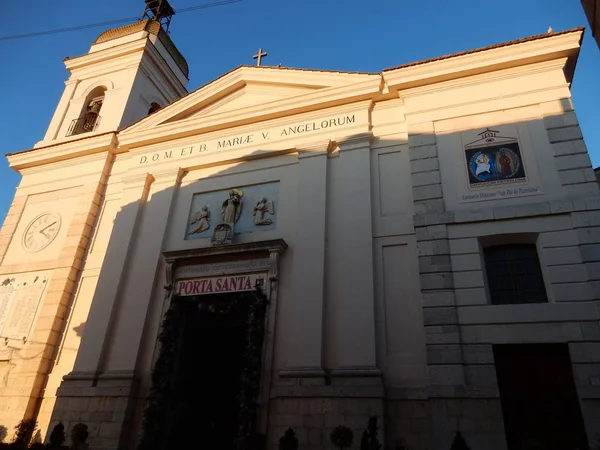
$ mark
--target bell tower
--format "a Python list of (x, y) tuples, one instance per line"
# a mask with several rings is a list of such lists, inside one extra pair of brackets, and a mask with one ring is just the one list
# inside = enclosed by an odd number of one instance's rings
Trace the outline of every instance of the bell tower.
[(142, 19), (136, 23), (102, 32), (92, 44), (87, 54), (63, 60), (70, 74), (63, 93), (43, 140), (37, 143), (35, 148), (117, 130), (127, 126), (179, 98), (187, 93), (188, 73), (187, 62), (172, 42), (167, 32), (171, 19), (175, 12), (167, 0), (145, 0), (146, 5)]

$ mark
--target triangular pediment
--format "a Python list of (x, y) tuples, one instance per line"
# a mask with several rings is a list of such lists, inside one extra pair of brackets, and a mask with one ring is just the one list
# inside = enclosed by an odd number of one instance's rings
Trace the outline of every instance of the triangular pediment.
[(284, 68), (274, 67), (253, 67), (241, 66), (128, 127), (120, 132), (121, 138), (127, 140), (136, 136), (142, 137), (147, 132), (157, 133), (161, 131), (170, 134), (176, 129), (193, 127), (195, 123), (202, 128), (208, 124), (216, 126), (254, 120), (258, 120), (262, 117), (272, 117), (299, 108), (307, 108), (328, 101), (340, 103), (346, 98), (354, 98), (358, 95), (367, 95), (379, 89), (381, 78), (380, 74), (322, 71)]
[(217, 114), (268, 103), (288, 98), (313, 92), (322, 88), (318, 87), (292, 86), (264, 83), (250, 83), (245, 85), (233, 92), (215, 100), (212, 104), (204, 105), (198, 105), (198, 109), (191, 108), (187, 111), (187, 115), (178, 115), (178, 120)]

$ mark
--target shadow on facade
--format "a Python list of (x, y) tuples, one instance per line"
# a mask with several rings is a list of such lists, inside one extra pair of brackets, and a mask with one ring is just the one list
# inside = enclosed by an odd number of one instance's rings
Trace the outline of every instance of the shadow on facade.
[[(500, 396), (493, 355), (493, 345), (524, 343), (570, 343), (573, 370), (588, 436), (600, 430), (592, 421), (600, 407), (586, 373), (592, 369), (588, 362), (574, 359), (573, 345), (588, 339), (578, 331), (598, 320), (598, 312), (591, 314), (595, 297), (582, 286), (592, 280), (586, 261), (569, 262), (554, 258), (557, 247), (580, 253), (580, 242), (550, 243), (555, 235), (566, 231), (579, 206), (571, 198), (581, 198), (582, 205), (599, 191), (569, 99), (562, 100), (563, 112), (550, 113), (544, 118), (514, 122), (514, 116), (543, 116), (541, 105), (434, 122), (403, 134), (389, 127), (376, 128), (370, 151), (365, 134), (350, 136), (329, 147), (290, 149), (254, 151), (245, 161), (231, 161), (225, 170), (200, 165), (181, 174), (176, 158), (149, 167), (138, 175), (123, 171), (116, 162), (107, 183), (123, 182), (122, 197), (132, 199), (117, 213), (113, 223), (96, 223), (96, 229), (113, 227), (87, 321), (71, 329), (82, 338), (72, 371), (60, 385), (46, 435), (61, 420), (67, 430), (80, 421), (89, 425), (91, 443), (98, 448), (134, 449), (154, 364), (158, 355), (157, 338), (169, 300), (163, 252), (212, 246), (209, 238), (185, 240), (193, 193), (212, 192), (278, 182), (275, 229), (236, 236), (237, 243), (284, 239), (290, 246), (280, 261), (279, 297), (275, 325), (276, 339), (271, 373), (270, 400), (259, 431), (267, 434), (272, 448), (289, 425), (296, 430), (303, 446), (319, 447), (329, 447), (329, 433), (337, 424), (352, 427), (357, 442), (369, 414), (384, 418), (385, 442), (392, 448), (402, 441), (411, 449), (449, 448), (456, 431), (462, 432), (471, 448), (503, 449), (508, 445)], [(287, 331), (297, 329), (299, 309), (294, 306), (295, 279), (308, 268), (296, 266), (300, 216), (325, 213), (324, 292), (321, 314), (322, 366), (330, 376), (310, 394), (306, 387), (278, 377), (297, 345)], [(479, 254), (478, 238), (505, 233), (535, 233), (550, 302), (542, 305), (488, 305), (486, 278)], [(362, 379), (333, 375), (348, 361), (369, 353), (384, 375), (361, 389)], [(326, 406), (304, 412), (324, 419), (308, 422), (300, 409), (294, 414), (285, 408), (327, 398)], [(324, 184), (323, 198), (307, 202), (301, 193), (313, 182)], [(575, 264), (587, 279), (565, 279), (564, 265)], [(312, 173), (304, 169), (313, 158), (325, 158), (321, 172)], [(574, 308), (560, 328), (546, 317), (567, 312), (565, 308)], [(212, 211), (211, 227), (219, 222), (221, 211)], [(579, 449), (588, 448), (585, 435), (578, 440)], [(350, 386), (351, 395), (342, 395), (340, 385)], [(357, 358), (357, 366), (369, 364)]]

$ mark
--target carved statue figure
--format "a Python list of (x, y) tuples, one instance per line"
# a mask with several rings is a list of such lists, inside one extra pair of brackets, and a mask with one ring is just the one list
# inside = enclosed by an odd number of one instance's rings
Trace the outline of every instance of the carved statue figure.
[(268, 213), (274, 216), (274, 205), (273, 201), (268, 201), (265, 197), (261, 197), (254, 208), (254, 225), (268, 225), (272, 224), (272, 219), (264, 217)]
[(201, 233), (211, 227), (209, 223), (211, 216), (210, 208), (205, 204), (198, 213), (197, 211), (189, 225), (196, 225), (187, 233), (190, 235)]
[(222, 209), (222, 219), (223, 223), (236, 223), (240, 217), (242, 206), (242, 202), (243, 192), (238, 189), (234, 189), (229, 192), (229, 197), (223, 202)]

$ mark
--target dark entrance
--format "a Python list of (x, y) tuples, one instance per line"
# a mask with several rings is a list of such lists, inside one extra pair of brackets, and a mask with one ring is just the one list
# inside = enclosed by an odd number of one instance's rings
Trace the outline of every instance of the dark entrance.
[(144, 417), (144, 434), (139, 448), (144, 450), (201, 448), (225, 450), (233, 450), (245, 448), (255, 436), (266, 301), (261, 292), (208, 295), (193, 297), (175, 297), (163, 323), (163, 331), (160, 337), (161, 351), (153, 372), (153, 386)]
[(575, 386), (567, 344), (536, 344), (534, 345), (494, 345), (494, 354), (508, 447), (509, 450), (542, 449), (553, 450), (578, 449), (583, 450), (589, 449), (578, 398)]

